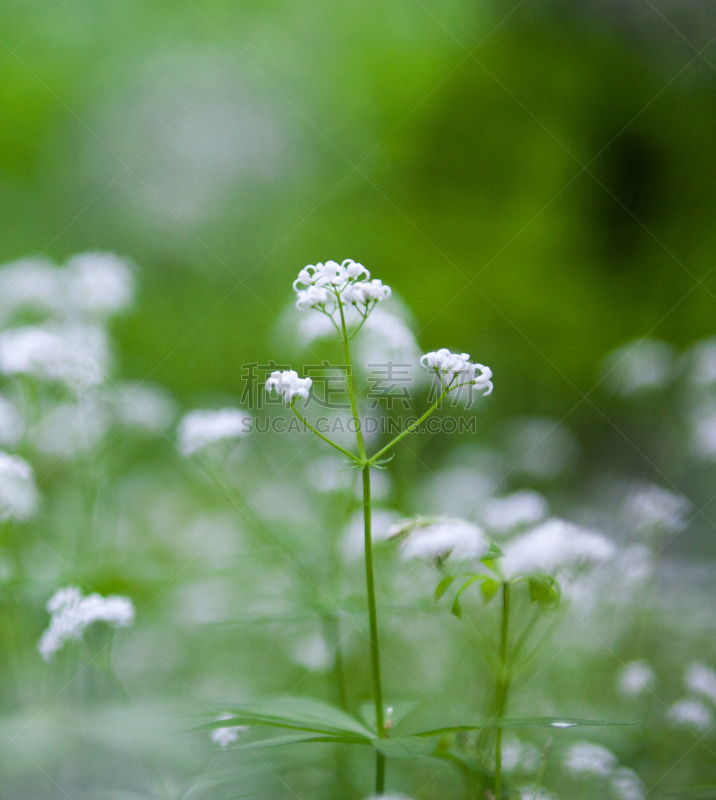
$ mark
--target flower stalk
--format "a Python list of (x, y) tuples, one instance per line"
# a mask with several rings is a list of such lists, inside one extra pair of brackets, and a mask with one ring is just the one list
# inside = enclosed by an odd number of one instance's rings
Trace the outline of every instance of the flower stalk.
[(509, 620), (510, 610), (510, 581), (504, 581), (502, 588), (502, 607), (499, 664), (499, 672), (496, 684), (496, 710), (498, 726), (496, 733), (495, 778), (495, 800), (503, 800), (502, 777), (502, 744), (503, 732), (502, 723), (506, 710), (510, 678), (509, 672), (508, 657)]

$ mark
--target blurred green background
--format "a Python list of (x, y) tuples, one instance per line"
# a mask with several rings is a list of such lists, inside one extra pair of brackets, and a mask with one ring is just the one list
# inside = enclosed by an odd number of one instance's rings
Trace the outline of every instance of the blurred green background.
[[(716, 122), (716, 24), (707, 4), (510, 2), (207, 2), (6, 2), (2, 3), (0, 182), (3, 216), (0, 252), (5, 260), (40, 252), (60, 260), (81, 249), (110, 249), (130, 257), (142, 268), (142, 303), (120, 329), (122, 374), (159, 381), (185, 399), (207, 392), (237, 393), (242, 362), (266, 359), (271, 351), (267, 335), (299, 266), (328, 258), (358, 258), (402, 294), (416, 315), (424, 348), (447, 346), (468, 351), (499, 375), (499, 413), (565, 414), (597, 382), (599, 361), (614, 346), (647, 333), (683, 345), (712, 332), (715, 307), (713, 133)], [(601, 424), (587, 402), (574, 415)]]
[[(595, 505), (609, 517), (607, 482), (640, 477), (683, 492), (697, 510), (684, 533), (658, 541), (668, 557), (661, 596), (628, 598), (628, 613), (610, 595), (600, 631), (611, 651), (580, 639), (575, 652), (549, 667), (523, 705), (529, 711), (563, 700), (559, 710), (621, 718), (628, 712), (656, 723), (601, 739), (661, 792), (716, 780), (712, 751), (663, 726), (664, 708), (679, 698), (684, 665), (695, 657), (713, 661), (714, 460), (690, 461), (684, 394), (677, 384), (635, 397), (618, 395), (603, 378), (603, 359), (617, 347), (644, 336), (684, 348), (713, 334), (716, 305), (716, 147), (716, 12), (711, 3), (662, 0), (486, 0), (292, 1), (272, 2), (93, 0), (0, 3), (0, 262), (41, 254), (61, 263), (77, 251), (112, 250), (136, 264), (138, 299), (132, 311), (112, 321), (117, 378), (165, 386), (184, 408), (239, 402), (242, 364), (293, 358), (279, 322), (299, 268), (321, 260), (354, 258), (393, 288), (412, 310), (421, 348), (466, 351), (495, 372), (495, 393), (479, 410), (479, 438), (495, 452), (460, 454), (454, 437), (425, 437), (392, 473), (393, 489), (385, 505), (407, 514), (430, 507), (426, 468), (492, 472), (502, 491), (534, 485), (546, 494), (554, 511), (593, 520)], [(324, 545), (335, 546), (356, 500), (313, 495), (296, 442), (253, 438), (220, 491), (173, 452), (174, 432), (152, 440), (115, 431), (85, 458), (58, 465), (21, 449), (35, 469), (46, 501), (35, 542), (18, 526), (4, 536), (15, 570), (0, 618), (11, 646), (2, 659), (3, 726), (28, 750), (1, 793), (5, 797), (236, 797), (235, 762), (205, 765), (215, 754), (178, 735), (219, 699), (292, 691), (333, 699), (327, 675), (286, 654), (294, 639), (314, 634), (324, 609), (292, 570), (297, 562), (319, 586), (327, 581)], [(68, 655), (51, 674), (35, 652), (51, 591), (81, 575), (84, 590), (128, 593), (139, 610), (137, 639), (127, 634), (114, 664), (133, 699), (132, 713), (115, 715), (104, 673), (70, 683), (80, 657)], [(441, 617), (404, 621), (399, 611), (385, 623), (390, 656), (442, 707), (460, 708), (465, 696), (485, 699), (484, 665), (473, 671), (475, 640), (460, 639)], [(239, 762), (243, 796), (292, 797), (288, 784), (307, 797), (365, 796), (370, 759), (339, 763), (304, 751)], [(508, 470), (528, 446), (499, 462), (516, 418), (562, 420), (573, 433), (576, 456), (553, 475)], [(661, 706), (625, 708), (612, 688), (619, 665), (646, 656), (658, 668)], [(401, 763), (393, 783), (424, 798), (456, 797), (458, 779)], [(346, 645), (352, 707), (370, 694), (363, 642)], [(254, 512), (270, 539), (251, 540), (252, 517), (232, 527), (232, 507), (255, 495)], [(566, 785), (561, 797), (606, 797), (604, 785)], [(406, 602), (429, 599), (432, 578), (421, 574)], [(360, 597), (363, 574), (353, 569), (343, 595)], [(63, 695), (33, 729), (36, 706)], [(398, 667), (388, 669), (387, 685), (405, 690)], [(203, 554), (204, 523), (218, 543)], [(388, 596), (390, 561), (379, 563)], [(572, 644), (574, 621), (557, 646)], [(207, 774), (224, 776), (216, 794)], [(293, 468), (283, 475), (284, 450)]]

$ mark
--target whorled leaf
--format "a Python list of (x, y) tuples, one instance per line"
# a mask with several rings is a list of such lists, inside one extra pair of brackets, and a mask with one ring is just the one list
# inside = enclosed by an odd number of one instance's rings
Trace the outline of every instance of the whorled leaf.
[(508, 718), (488, 720), (480, 723), (450, 726), (414, 733), (413, 737), (429, 737), (440, 736), (453, 733), (500, 728), (521, 728), (550, 727), (555, 729), (576, 727), (617, 726), (632, 725), (636, 722), (612, 722), (604, 720), (596, 720), (560, 717), (527, 717), (523, 718)]
[(285, 697), (271, 700), (258, 700), (247, 703), (240, 708), (228, 709), (232, 716), (228, 718), (215, 720), (199, 727), (205, 729), (243, 725), (259, 727), (270, 727), (290, 729), (329, 735), (347, 735), (369, 740), (377, 736), (376, 731), (372, 730), (356, 718), (334, 705), (310, 698), (292, 697)]

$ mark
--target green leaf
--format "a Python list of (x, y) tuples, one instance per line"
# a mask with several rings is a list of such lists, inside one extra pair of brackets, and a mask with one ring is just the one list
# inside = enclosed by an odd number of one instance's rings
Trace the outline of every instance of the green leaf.
[(620, 726), (637, 724), (634, 722), (611, 722), (603, 720), (595, 720), (560, 717), (531, 717), (527, 718), (508, 718), (488, 720), (481, 723), (451, 726), (424, 731), (412, 735), (419, 737), (429, 737), (440, 736), (452, 733), (501, 728), (520, 728), (549, 727), (557, 729), (561, 728), (607, 726)]
[(368, 739), (374, 738), (377, 734), (354, 717), (336, 706), (312, 698), (290, 697), (283, 697), (277, 699), (252, 701), (239, 708), (229, 710), (233, 715), (231, 719), (217, 720), (200, 727), (206, 729), (239, 725), (284, 728), (334, 735), (339, 734), (347, 734)]
[(438, 585), (435, 590), (435, 600), (438, 602), (447, 591), (455, 580), (457, 579), (458, 575), (449, 575), (440, 581)]
[(559, 605), (561, 598), (561, 587), (554, 577), (546, 574), (535, 574), (529, 576), (528, 580), (530, 597), (533, 602), (538, 602), (545, 608), (555, 608)]
[(308, 743), (329, 743), (336, 744), (369, 745), (370, 741), (364, 738), (357, 737), (324, 735), (322, 736), (306, 732), (306, 733), (291, 734), (262, 739), (250, 742), (244, 742), (226, 749), (233, 750), (251, 750), (259, 748), (281, 746), (293, 744)]
[(667, 791), (667, 795), (674, 797), (685, 798), (685, 800), (714, 800), (716, 797), (716, 784), (706, 784), (703, 785)]
[(434, 744), (418, 737), (412, 736), (408, 737), (404, 737), (380, 739), (374, 739), (370, 742), (376, 750), (387, 757), (404, 759), (431, 755), (435, 748)]
[(471, 576), (461, 587), (456, 594), (451, 610), (454, 615), (460, 619), (462, 618), (462, 609), (459, 600), (461, 596), (471, 585), (480, 580), (487, 579), (491, 579), (487, 575), (476, 573)]
[(485, 605), (489, 604), (491, 600), (495, 597), (503, 585), (498, 581), (491, 578), (487, 578), (482, 583), (480, 587)]

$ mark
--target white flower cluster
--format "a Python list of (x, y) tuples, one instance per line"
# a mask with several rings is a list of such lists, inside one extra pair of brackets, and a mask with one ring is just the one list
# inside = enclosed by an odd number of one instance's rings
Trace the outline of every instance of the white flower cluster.
[(38, 644), (38, 649), (45, 661), (49, 662), (57, 651), (68, 641), (80, 641), (85, 630), (95, 622), (105, 622), (115, 628), (130, 627), (136, 614), (130, 598), (114, 595), (104, 597), (96, 593), (83, 597), (80, 589), (73, 587), (66, 587), (56, 591), (47, 604), (47, 610), (51, 615), (50, 625), (43, 634)]
[(620, 694), (625, 697), (637, 697), (650, 690), (656, 685), (656, 677), (653, 669), (644, 659), (627, 663), (620, 672), (617, 678), (617, 688)]
[(562, 571), (611, 561), (616, 555), (616, 546), (600, 533), (589, 530), (560, 519), (552, 518), (533, 529), (510, 540), (505, 547), (502, 565), (504, 572), (509, 577), (520, 574), (541, 573), (556, 574)]
[(19, 456), (10, 455), (0, 450), (0, 520), (5, 521), (9, 519), (25, 520), (31, 517), (36, 513), (38, 504), (38, 494), (31, 466)]
[(565, 769), (573, 775), (589, 775), (601, 777), (608, 777), (619, 763), (616, 756), (608, 749), (600, 745), (587, 742), (580, 742), (571, 746), (568, 751), (564, 763)]
[(266, 382), (266, 391), (270, 393), (275, 390), (278, 395), (283, 395), (286, 402), (289, 406), (296, 397), (308, 398), (312, 382), (312, 378), (300, 378), (295, 370), (286, 370), (284, 371), (273, 371)]
[(709, 731), (714, 724), (714, 715), (710, 708), (700, 701), (692, 698), (685, 698), (672, 704), (667, 713), (668, 720), (674, 725), (690, 727), (702, 732)]
[(487, 527), (498, 533), (506, 533), (524, 525), (535, 524), (544, 518), (548, 512), (548, 504), (542, 495), (535, 491), (529, 490), (522, 490), (500, 498), (490, 498), (483, 506), (481, 516)]
[(695, 662), (688, 667), (685, 676), (685, 686), (691, 693), (703, 696), (716, 705), (716, 671), (701, 662)]
[(331, 314), (336, 310), (339, 296), (342, 304), (359, 308), (365, 316), (377, 303), (390, 297), (392, 290), (379, 279), (370, 280), (370, 273), (364, 266), (347, 258), (340, 264), (334, 261), (310, 265), (302, 269), (293, 284), (297, 297), (296, 305), (299, 310), (306, 310), (312, 308)]
[(628, 524), (638, 532), (646, 532), (657, 529), (673, 532), (679, 531), (687, 525), (691, 506), (689, 502), (684, 496), (652, 484), (636, 484), (624, 502), (624, 511)]
[(194, 410), (185, 415), (178, 425), (178, 448), (183, 455), (188, 456), (198, 452), (218, 442), (236, 439), (247, 434), (250, 430), (251, 416), (247, 413), (236, 408), (227, 407), (219, 410)]
[(80, 323), (59, 326), (53, 323), (10, 329), (0, 333), (0, 372), (5, 375), (27, 375), (44, 381), (60, 383), (79, 393), (101, 383), (109, 366), (109, 351), (106, 334), (101, 327)]
[(59, 268), (46, 259), (32, 258), (16, 261), (0, 269), (0, 316), (5, 319), (22, 310), (27, 310), (59, 318), (74, 319), (81, 317), (103, 318), (123, 311), (131, 304), (134, 292), (134, 282), (131, 269), (126, 261), (112, 253), (90, 252), (76, 255), (69, 260), (65, 268)]
[(455, 560), (478, 560), (486, 554), (489, 548), (489, 542), (479, 527), (463, 520), (446, 518), (428, 519), (417, 518), (413, 520), (406, 520), (394, 526), (390, 531), (391, 536), (402, 537), (401, 546), (401, 555), (403, 559), (433, 559), (449, 557)]
[(470, 355), (466, 353), (458, 354), (453, 353), (444, 348), (437, 351), (430, 352), (422, 356), (420, 360), (423, 366), (438, 373), (443, 384), (447, 388), (455, 382), (455, 386), (462, 385), (470, 385), (478, 390), (482, 390), (485, 397), (493, 392), (492, 373), (491, 369), (481, 364), (476, 364), (470, 361)]
[[(210, 734), (211, 741), (218, 745), (223, 749), (238, 741), (240, 734), (249, 730), (249, 726), (231, 726), (229, 727), (221, 727), (213, 729)], [(231, 719), (233, 715), (228, 713), (224, 713), (217, 718), (218, 721)]]

